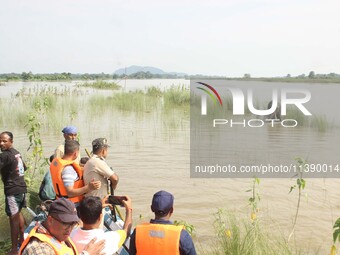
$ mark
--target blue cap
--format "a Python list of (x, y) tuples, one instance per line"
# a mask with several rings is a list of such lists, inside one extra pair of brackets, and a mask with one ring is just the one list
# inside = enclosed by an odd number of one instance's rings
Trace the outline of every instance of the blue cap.
[(63, 128), (62, 132), (65, 134), (77, 134), (77, 128), (74, 126), (67, 126)]
[(162, 190), (154, 194), (152, 201), (152, 203), (151, 208), (153, 212), (159, 215), (167, 215), (171, 208), (173, 208), (174, 197), (171, 193)]

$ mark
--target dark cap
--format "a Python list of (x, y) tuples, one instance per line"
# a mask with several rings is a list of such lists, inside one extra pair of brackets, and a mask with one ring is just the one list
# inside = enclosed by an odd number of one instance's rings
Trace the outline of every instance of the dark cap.
[(65, 134), (77, 134), (77, 128), (74, 126), (67, 126), (63, 128), (62, 132)]
[(49, 211), (49, 215), (64, 223), (78, 222), (79, 220), (78, 216), (77, 215), (77, 211), (73, 202), (65, 198), (60, 198), (54, 201), (53, 201), (50, 207)]
[(171, 208), (173, 208), (174, 197), (171, 193), (162, 190), (154, 194), (152, 201), (152, 203), (151, 208), (153, 212), (159, 215), (167, 215)]
[(94, 140), (93, 139), (92, 144), (93, 150), (96, 150), (103, 147), (110, 147), (107, 142), (107, 139), (105, 138), (98, 138)]

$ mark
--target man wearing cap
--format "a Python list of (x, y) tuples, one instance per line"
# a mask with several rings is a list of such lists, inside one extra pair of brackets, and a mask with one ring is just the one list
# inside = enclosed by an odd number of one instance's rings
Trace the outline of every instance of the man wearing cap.
[(83, 223), (83, 227), (75, 229), (71, 233), (70, 237), (76, 246), (78, 251), (82, 251), (84, 247), (93, 237), (97, 237), (99, 241), (100, 240), (105, 239), (105, 247), (103, 251), (104, 255), (111, 255), (118, 251), (118, 250), (123, 244), (127, 236), (130, 232), (132, 224), (132, 214), (131, 199), (126, 195), (122, 201), (126, 211), (124, 224), (123, 229), (119, 230), (112, 231), (108, 231), (104, 232), (102, 225), (104, 214), (101, 208), (107, 204), (107, 197), (102, 200), (98, 197), (90, 196), (84, 198), (81, 202), (78, 209), (79, 216)]
[[(77, 128), (74, 126), (65, 126), (62, 131), (65, 141), (65, 142), (69, 140), (76, 140), (77, 138)], [(59, 145), (55, 151), (54, 156), (54, 158), (61, 158), (64, 156), (65, 144), (66, 143)], [(79, 165), (80, 159), (80, 152), (76, 160), (76, 161)]]
[(84, 181), (87, 185), (91, 180), (99, 180), (102, 184), (100, 189), (89, 192), (84, 196), (97, 196), (103, 199), (107, 195), (110, 188), (108, 185), (108, 179), (111, 183), (111, 186), (113, 190), (116, 188), (119, 179), (116, 173), (108, 165), (105, 160), (107, 156), (108, 152), (108, 147), (110, 147), (107, 142), (107, 138), (98, 138), (92, 141), (92, 146), (93, 156), (87, 161), (84, 167)]
[(155, 215), (155, 219), (151, 220), (150, 223), (145, 223), (137, 226), (130, 238), (130, 249), (128, 253), (142, 255), (153, 254), (172, 255), (176, 254), (181, 255), (196, 255), (195, 248), (191, 237), (187, 231), (183, 229), (183, 226), (176, 226), (169, 220), (173, 212), (173, 206), (174, 198), (171, 193), (162, 190), (154, 194), (152, 201), (151, 209)]
[(63, 197), (68, 198), (73, 202), (77, 204), (82, 200), (84, 194), (89, 192), (95, 189), (99, 189), (101, 185), (101, 182), (92, 180), (85, 185), (83, 179), (83, 171), (79, 165), (76, 161), (76, 159), (79, 154), (79, 145), (78, 141), (74, 140), (67, 140), (65, 143), (65, 153), (63, 158), (55, 158), (50, 165), (50, 171), (53, 185), (57, 198)]
[[(32, 229), (20, 248), (19, 254), (22, 255), (66, 255), (64, 254), (73, 255), (78, 254), (76, 247), (69, 237), (70, 234), (74, 226), (78, 224), (79, 220), (75, 206), (72, 202), (64, 198), (60, 198), (52, 202), (49, 211), (49, 213), (46, 220)], [(95, 243), (95, 240), (91, 240), (82, 253), (83, 255), (88, 254), (100, 254), (105, 244), (102, 241)]]

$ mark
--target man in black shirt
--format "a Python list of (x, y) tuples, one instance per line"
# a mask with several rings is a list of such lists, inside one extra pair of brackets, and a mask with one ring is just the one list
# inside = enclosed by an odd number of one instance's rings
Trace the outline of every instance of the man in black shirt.
[(13, 141), (13, 134), (8, 131), (0, 133), (0, 146), (1, 150), (0, 159), (0, 167), (2, 180), (4, 184), (5, 201), (6, 207), (5, 211), (9, 218), (11, 233), (12, 248), (8, 254), (18, 254), (18, 244), (23, 243), (24, 225), (24, 219), (20, 209), (26, 206), (26, 197), (27, 187), (24, 178), (24, 172), (26, 167), (19, 152), (12, 147)]

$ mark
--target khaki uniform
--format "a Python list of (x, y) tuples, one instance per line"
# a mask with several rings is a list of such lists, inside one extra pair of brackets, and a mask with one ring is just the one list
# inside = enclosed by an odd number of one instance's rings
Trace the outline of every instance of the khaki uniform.
[(92, 191), (85, 194), (85, 196), (97, 196), (101, 198), (104, 198), (108, 193), (109, 188), (108, 185), (107, 179), (109, 179), (114, 173), (114, 172), (108, 165), (105, 160), (106, 159), (101, 158), (96, 155), (93, 155), (87, 162), (84, 167), (84, 171), (83, 175), (85, 184), (86, 185), (93, 180), (97, 181), (100, 180), (101, 182), (101, 186), (99, 190), (92, 190)]

